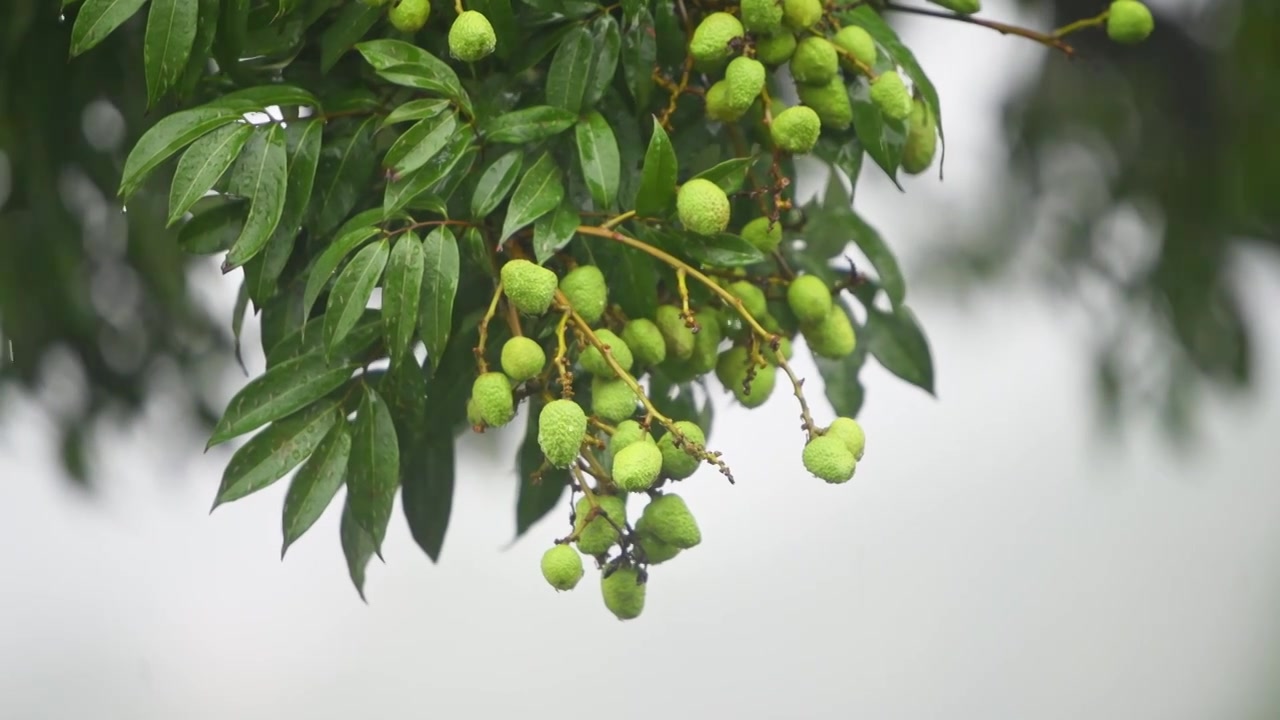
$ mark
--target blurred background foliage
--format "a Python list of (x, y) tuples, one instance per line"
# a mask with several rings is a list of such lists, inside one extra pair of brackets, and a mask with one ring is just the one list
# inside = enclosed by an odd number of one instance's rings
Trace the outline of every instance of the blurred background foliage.
[[(1101, 400), (1114, 419), (1128, 410), (1157, 411), (1174, 433), (1189, 433), (1195, 400), (1201, 393), (1245, 390), (1251, 381), (1250, 324), (1242, 312), (1237, 250), (1248, 245), (1274, 249), (1280, 239), (1280, 144), (1280, 86), (1270, 80), (1280, 61), (1280, 4), (1265, 0), (1190, 3), (1178, 16), (1156, 11), (1158, 32), (1138, 48), (1111, 44), (1101, 32), (1072, 36), (1081, 57), (1072, 63), (1050, 53), (1025, 83), (1011, 89), (1005, 110), (1008, 150), (1001, 202), (980, 226), (951, 230), (919, 283), (966, 293), (1029, 266), (1039, 282), (1092, 309), (1097, 321), (1094, 353)], [(229, 318), (210, 318), (189, 277), (192, 262), (208, 273), (212, 265), (184, 255), (163, 225), (164, 194), (140, 192), (123, 213), (114, 195), (126, 151), (164, 107), (148, 113), (141, 70), (142, 14), (86, 57), (67, 62), (68, 31), (55, 0), (6, 0), (0, 8), (0, 420), (7, 397), (22, 387), (52, 409), (63, 430), (63, 459), (70, 476), (85, 482), (84, 448), (96, 422), (138, 411), (160, 375), (177, 379), (194, 422), (211, 423), (217, 412), (203, 392), (233, 359)], [(1104, 0), (1018, 0), (1052, 27), (1097, 14)], [(66, 401), (68, 377), (84, 385), (75, 402)]]

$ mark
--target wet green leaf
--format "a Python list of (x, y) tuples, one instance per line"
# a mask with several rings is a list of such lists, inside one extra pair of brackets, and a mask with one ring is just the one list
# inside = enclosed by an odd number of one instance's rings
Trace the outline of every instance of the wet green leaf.
[(516, 187), (508, 207), (499, 241), (504, 242), (513, 234), (556, 208), (564, 196), (564, 190), (560, 171), (551, 155), (544, 152), (525, 173)]
[(341, 272), (334, 282), (326, 310), (323, 328), (326, 352), (332, 352), (361, 317), (387, 264), (390, 249), (388, 240), (384, 239), (361, 249)]
[(576, 135), (579, 163), (589, 191), (598, 210), (609, 210), (615, 205), (620, 179), (620, 162), (618, 146), (613, 130), (600, 112), (590, 111), (576, 126)]
[(388, 260), (382, 298), (382, 309), (386, 339), (390, 357), (395, 361), (402, 357), (409, 349), (417, 325), (426, 258), (422, 242), (413, 232), (403, 234), (397, 239)]
[(270, 422), (287, 416), (321, 398), (344, 384), (351, 375), (354, 366), (332, 367), (321, 354), (310, 354), (282, 362), (251, 381), (231, 399), (223, 415), (215, 426), (208, 444), (211, 447), (254, 430)]
[(457, 242), (452, 232), (446, 226), (439, 226), (426, 236), (423, 245), (423, 277), (421, 287), (421, 297), (418, 309), (418, 331), (427, 349), (428, 359), (433, 367), (437, 367), (449, 338), (452, 324), (453, 306), (459, 283), (460, 263)]
[(322, 400), (288, 417), (273, 423), (252, 438), (234, 454), (224, 471), (213, 507), (242, 498), (271, 485), (305, 460), (319, 444), (336, 422), (342, 419), (337, 400)]

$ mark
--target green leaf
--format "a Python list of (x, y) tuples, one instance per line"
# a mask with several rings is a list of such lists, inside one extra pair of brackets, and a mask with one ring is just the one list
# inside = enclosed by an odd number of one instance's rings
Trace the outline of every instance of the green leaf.
[(373, 543), (374, 552), (380, 555), (380, 550), (389, 522), (399, 481), (400, 469), (399, 447), (396, 433), (387, 404), (376, 390), (367, 386), (354, 422), (347, 472), (348, 502), (353, 520), (368, 534)]
[(482, 13), (490, 22), (495, 32), (496, 42), (495, 55), (502, 60), (507, 60), (512, 52), (522, 41), (520, 34), (521, 30), (517, 23), (517, 19), (510, 0), (471, 0), (467, 8)]
[(593, 35), (596, 52), (591, 64), (590, 73), (583, 99), (583, 107), (593, 107), (599, 102), (615, 76), (621, 47), (621, 35), (617, 21), (611, 14), (604, 14), (592, 21), (589, 32)]
[(548, 72), (546, 82), (546, 96), (548, 104), (564, 109), (576, 114), (581, 109), (596, 50), (590, 31), (584, 26), (578, 26), (568, 34), (560, 44), (553, 57)]
[(855, 138), (837, 140), (829, 137), (820, 137), (819, 141), (814, 150), (814, 155), (825, 161), (833, 168), (837, 168), (843, 171), (848, 178), (852, 189), (851, 193), (856, 194), (857, 183), (860, 176), (865, 154), (861, 143)]
[(897, 179), (897, 172), (900, 166), (907, 135), (905, 123), (885, 116), (870, 98), (870, 86), (865, 77), (860, 76), (849, 85), (849, 94), (853, 109), (853, 123), (855, 131), (866, 152), (884, 171), (900, 190), (902, 189)]
[(183, 217), (188, 210), (213, 187), (236, 159), (253, 133), (255, 127), (246, 123), (237, 123), (218, 128), (193, 143), (180, 158), (170, 188), (168, 225), (171, 226)]
[(362, 42), (355, 47), (382, 78), (394, 83), (440, 93), (456, 102), (468, 116), (473, 114), (470, 98), (463, 89), (456, 73), (449, 65), (424, 49), (403, 41), (388, 39)]
[(333, 425), (342, 418), (337, 400), (318, 402), (288, 417), (273, 423), (236, 451), (224, 471), (213, 507), (242, 498), (271, 485), (305, 460), (317, 447)]
[(813, 359), (823, 380), (825, 394), (837, 416), (852, 418), (856, 418), (865, 401), (865, 387), (858, 376), (865, 363), (866, 351), (861, 348), (847, 356), (837, 360), (814, 356)]
[(322, 252), (313, 263), (308, 273), (302, 299), (304, 318), (309, 315), (325, 286), (344, 258), (362, 244), (380, 233), (380, 229), (374, 226), (352, 228), (341, 235)]
[[(246, 88), (228, 93), (209, 103), (208, 106), (225, 107), (245, 113), (252, 112), (266, 112), (268, 108), (277, 107), (284, 108), (309, 107), (321, 110), (321, 106), (317, 98), (310, 92), (298, 86), (285, 83), (274, 83)], [(313, 124), (316, 120), (305, 120), (305, 124)]]
[(422, 241), (411, 231), (397, 239), (388, 260), (382, 298), (382, 308), (386, 341), (391, 359), (395, 362), (408, 351), (417, 323), (426, 259)]
[(413, 538), (433, 562), (438, 561), (449, 523), (455, 479), (455, 451), (452, 431), (438, 420), (430, 425), (406, 457), (401, 477), (403, 510)]
[(451, 113), (421, 120), (400, 135), (387, 151), (384, 157), (383, 166), (391, 168), (398, 174), (406, 174), (421, 167), (445, 147), (455, 131), (457, 124), (456, 114)]
[(855, 242), (874, 267), (878, 276), (879, 282), (895, 307), (901, 306), (904, 301), (906, 289), (904, 276), (898, 264), (896, 257), (891, 249), (878, 232), (855, 213), (851, 213), (848, 223), (849, 230), (853, 233), (853, 238)]
[(241, 339), (244, 320), (248, 306), (249, 290), (247, 281), (241, 281), (232, 317), (232, 330), (235, 359), (243, 371), (247, 372), (243, 361)]
[(164, 118), (151, 127), (136, 143), (126, 159), (118, 192), (119, 197), (126, 200), (138, 189), (149, 174), (165, 160), (183, 148), (211, 131), (240, 119), (240, 115), (232, 110), (221, 108), (197, 108), (175, 113)]
[(367, 192), (376, 162), (371, 134), (377, 119), (370, 117), (359, 124), (351, 134), (337, 139), (326, 139), (321, 154), (316, 176), (314, 196), (315, 202), (311, 203), (307, 227), (312, 235), (324, 235), (339, 225), (350, 212), (363, 193)]
[(569, 482), (569, 470), (544, 466), (544, 455), (537, 441), (538, 429), (538, 412), (527, 412), (528, 419), (524, 439), (517, 453), (516, 469), (520, 484), (516, 507), (516, 538), (520, 537), (559, 503)]
[(641, 10), (624, 36), (621, 53), (623, 70), (627, 88), (635, 102), (636, 107), (642, 111), (648, 109), (652, 95), (653, 83), (653, 68), (657, 60), (657, 43), (653, 18), (650, 11), (646, 8)]
[(934, 395), (934, 373), (930, 349), (926, 338), (913, 312), (906, 305), (899, 305), (891, 314), (873, 307), (867, 307), (868, 314), (862, 340), (870, 352), (884, 368), (900, 378)]
[(452, 232), (445, 226), (437, 226), (424, 240), (423, 270), (418, 319), (419, 334), (426, 346), (428, 359), (433, 368), (438, 367), (440, 360), (449, 338), (452, 324), (453, 306), (459, 282), (460, 264), (457, 242)]
[(554, 209), (565, 195), (559, 169), (549, 152), (544, 152), (526, 172), (513, 193), (498, 242), (503, 243), (513, 234)]
[[(323, 315), (308, 321), (302, 326), (291, 331), (277, 342), (269, 343), (266, 365), (268, 369), (293, 358), (313, 354), (323, 357), (326, 353), (323, 344)], [(331, 367), (343, 366), (360, 360), (367, 355), (366, 351), (383, 335), (381, 312), (376, 309), (367, 309), (340, 345), (328, 354), (327, 361)]]
[(284, 503), (282, 516), (283, 542), (281, 554), (282, 559), (289, 546), (295, 542), (318, 520), (330, 503), (345, 480), (352, 439), (346, 418), (338, 417), (338, 419), (291, 481)]
[[(364, 587), (368, 563), (375, 554), (376, 546), (372, 538), (355, 520), (349, 500), (344, 504), (340, 525), (340, 538), (350, 577), (362, 600), (365, 600)], [(351, 3), (351, 5), (366, 7), (363, 3)]]
[(597, 209), (608, 210), (615, 204), (620, 180), (620, 162), (618, 146), (612, 128), (600, 113), (591, 110), (576, 126), (576, 138), (579, 159), (585, 181)]
[(415, 99), (402, 104), (388, 114), (379, 127), (384, 128), (402, 122), (425, 119), (439, 115), (449, 108), (450, 104), (447, 100), (437, 99)]
[(196, 31), (189, 56), (180, 81), (178, 93), (180, 99), (185, 102), (192, 94), (199, 81), (207, 71), (221, 11), (221, 0), (197, 0), (198, 12)]
[(634, 248), (610, 242), (602, 242), (592, 246), (593, 254), (605, 275), (610, 292), (610, 300), (617, 303), (629, 317), (654, 317), (657, 309), (657, 294), (653, 291), (659, 284), (659, 278), (654, 261), (650, 256)]
[(288, 189), (281, 218), (272, 236), (258, 258), (262, 264), (259, 269), (257, 293), (260, 298), (267, 298), (275, 291), (277, 282), (284, 270), (292, 253), (302, 220), (310, 201), (321, 148), (322, 124), (317, 122), (291, 123), (285, 130), (288, 153)]
[(389, 182), (384, 190), (383, 211), (389, 217), (408, 206), (444, 178), (472, 152), (475, 134), (470, 125), (461, 125), (443, 149), (428, 161), (422, 168), (401, 178), (396, 178)]
[(251, 381), (232, 398), (213, 431), (207, 447), (211, 447), (256, 429), (270, 422), (287, 416), (328, 394), (346, 382), (355, 366), (331, 367), (322, 355), (310, 354), (282, 362)]
[(674, 205), (676, 194), (676, 183), (678, 171), (678, 161), (669, 137), (658, 121), (654, 117), (653, 130), (645, 155), (640, 186), (636, 199), (636, 212), (643, 217), (665, 217)]
[(364, 36), (383, 15), (384, 8), (361, 2), (346, 2), (336, 17), (320, 36), (320, 48), (321, 54), (320, 67), (322, 73), (328, 73), (342, 56), (364, 37)]
[(572, 240), (581, 221), (579, 212), (566, 197), (558, 206), (555, 211), (539, 218), (534, 225), (533, 247), (537, 263), (543, 264)]
[(365, 247), (356, 254), (335, 280), (324, 315), (326, 320), (323, 326), (326, 352), (332, 352), (361, 317), (387, 264), (389, 252), (389, 241), (385, 239)]
[(686, 232), (684, 240), (685, 250), (689, 257), (703, 264), (725, 267), (741, 267), (761, 262), (765, 257), (761, 251), (738, 236), (727, 233), (722, 233), (712, 236), (701, 236)]
[(471, 213), (473, 218), (481, 221), (500, 205), (515, 184), (523, 165), (523, 153), (519, 150), (512, 150), (495, 159), (481, 174), (471, 200)]
[(148, 96), (148, 106), (152, 107), (182, 76), (195, 39), (199, 9), (198, 0), (151, 0), (143, 48), (143, 60)]
[(245, 203), (241, 201), (224, 202), (193, 210), (193, 217), (182, 225), (178, 231), (178, 244), (185, 252), (196, 255), (212, 255), (228, 250), (241, 232), (247, 208)]
[(79, 10), (71, 32), (70, 53), (73, 58), (93, 48), (140, 9), (145, 0), (86, 0)]
[(533, 106), (496, 116), (482, 125), (481, 135), (490, 143), (526, 144), (554, 136), (573, 126), (577, 119), (576, 113), (561, 108), (548, 106)]
[(755, 155), (750, 157), (734, 158), (722, 162), (694, 176), (694, 178), (705, 179), (715, 183), (727, 193), (735, 193), (741, 189), (756, 159)]
[(232, 194), (247, 198), (251, 204), (240, 236), (229, 251), (223, 266), (224, 272), (239, 266), (260, 252), (276, 229), (282, 214), (288, 186), (287, 153), (283, 131), (279, 125), (272, 124), (264, 131), (259, 129), (248, 142), (232, 174), (229, 189)]

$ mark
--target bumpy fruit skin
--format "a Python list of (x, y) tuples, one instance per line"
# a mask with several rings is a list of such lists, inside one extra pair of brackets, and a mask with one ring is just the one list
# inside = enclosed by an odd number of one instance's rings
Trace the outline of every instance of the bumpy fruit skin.
[(623, 328), (622, 338), (631, 351), (635, 361), (640, 367), (650, 367), (660, 364), (666, 359), (667, 351), (665, 340), (659, 328), (655, 322), (647, 318), (636, 318), (629, 321)]
[(388, 13), (388, 18), (393, 26), (401, 32), (414, 33), (421, 29), (427, 22), (430, 12), (430, 0), (400, 0), (391, 7)]
[[(634, 361), (632, 353), (628, 345), (624, 340), (608, 329), (598, 329), (594, 331), (601, 344), (608, 346), (615, 361), (624, 371), (630, 371)], [(579, 360), (582, 365), (587, 371), (596, 376), (609, 378), (616, 377), (616, 373), (608, 363), (603, 353), (595, 345), (590, 345), (580, 353)]]
[(639, 616), (644, 610), (646, 584), (640, 583), (638, 571), (632, 566), (622, 566), (606, 576), (602, 575), (601, 587), (603, 600), (606, 608), (622, 621), (633, 619)]
[(767, 314), (767, 302), (763, 291), (757, 286), (744, 280), (745, 281), (735, 281), (728, 286), (727, 290), (741, 301), (745, 310), (755, 318), (759, 318)]
[(740, 381), (733, 390), (734, 395), (738, 402), (747, 408), (755, 408), (761, 406), (768, 400), (776, 386), (776, 376), (777, 368), (773, 365), (766, 365), (762, 367), (758, 367), (754, 376), (751, 381), (749, 391), (744, 391), (743, 385)]
[(909, 174), (920, 174), (932, 164), (937, 149), (937, 127), (933, 114), (922, 100), (916, 98), (913, 102), (913, 111), (909, 122), (907, 139), (903, 149), (902, 169)]
[[(598, 513), (588, 524), (585, 519), (590, 515), (592, 506), (588, 498), (582, 497), (575, 506), (575, 532), (579, 533), (577, 543), (578, 550), (587, 555), (596, 556), (606, 552), (618, 539), (619, 535), (614, 523), (619, 528), (626, 524), (625, 498), (609, 495), (596, 495), (603, 516)], [(610, 518), (614, 524), (609, 523)]]
[(856, 460), (854, 456), (840, 439), (828, 436), (818, 436), (809, 441), (803, 450), (802, 458), (805, 468), (813, 475), (829, 483), (837, 484), (846, 482), (852, 478), (856, 469)]
[(789, 31), (783, 31), (776, 34), (757, 39), (756, 46), (756, 58), (768, 66), (775, 67), (787, 62), (792, 56), (798, 44), (794, 35)]
[(545, 313), (551, 305), (557, 285), (556, 274), (550, 270), (523, 259), (514, 259), (503, 265), (500, 272), (500, 278), (509, 301), (522, 313), (529, 315), (540, 315)]
[(608, 422), (616, 423), (631, 417), (635, 413), (637, 399), (633, 390), (621, 379), (607, 379), (594, 377), (591, 384), (593, 413)]
[(482, 419), (479, 414), (474, 397), (469, 397), (466, 404), (466, 414), (468, 422), (473, 428), (484, 424)]
[(821, 123), (821, 127), (842, 130), (847, 128), (852, 124), (853, 110), (846, 86), (842, 77), (837, 75), (824, 85), (797, 85), (797, 92), (802, 103), (817, 113)]
[(448, 36), (448, 46), (452, 56), (465, 62), (477, 62), (492, 53), (496, 47), (496, 36), (493, 28), (487, 17), (478, 11), (468, 10), (458, 15), (451, 26)]
[(643, 525), (647, 531), (655, 535), (660, 539), (680, 549), (689, 549), (699, 544), (702, 538), (700, 530), (686, 503), (680, 496), (672, 494), (664, 494), (652, 500), (645, 508), (637, 525)]
[(651, 565), (657, 565), (672, 559), (680, 553), (680, 549), (663, 541), (656, 536), (637, 527), (638, 541), (640, 546), (644, 553), (644, 559)]
[(704, 308), (695, 313), (695, 319), (699, 326), (699, 332), (695, 333), (694, 349), (687, 363), (689, 369), (695, 376), (700, 375), (713, 369), (716, 362), (719, 346), (723, 338), (723, 333), (717, 312), (708, 308)]
[(865, 435), (862, 427), (855, 419), (844, 417), (837, 417), (826, 430), (826, 436), (835, 437), (843, 442), (857, 460), (862, 460), (865, 448)]
[(732, 60), (726, 69), (725, 78), (728, 88), (727, 100), (731, 108), (740, 110), (744, 113), (748, 110), (764, 88), (766, 79), (766, 68), (761, 62), (755, 59), (746, 57), (739, 57)]
[(542, 573), (547, 582), (558, 591), (566, 591), (574, 589), (585, 573), (581, 557), (578, 552), (568, 545), (558, 544), (547, 550), (542, 557), (541, 562)]
[(783, 8), (781, 0), (743, 0), (740, 5), (741, 21), (746, 30), (763, 35), (770, 35), (778, 32), (782, 28)]
[(804, 324), (816, 324), (825, 319), (833, 304), (831, 292), (824, 281), (813, 275), (801, 275), (791, 282), (787, 290), (788, 305), (797, 319)]
[(928, 0), (928, 1), (957, 13), (962, 14), (972, 14), (980, 11), (981, 7), (981, 0)]
[(730, 218), (730, 204), (724, 191), (715, 183), (705, 179), (695, 178), (683, 184), (677, 193), (677, 213), (684, 227), (690, 231), (702, 235), (713, 235), (723, 231), (728, 225)]
[(741, 385), (746, 376), (749, 363), (749, 355), (746, 346), (736, 345), (720, 355), (715, 370), (716, 377), (727, 391), (732, 392)]
[(472, 394), (476, 413), (485, 425), (492, 427), (500, 427), (508, 423), (514, 416), (514, 402), (510, 380), (505, 374), (498, 372), (488, 372), (478, 376), (473, 383)]
[(595, 323), (602, 317), (607, 303), (608, 291), (603, 274), (597, 267), (590, 265), (580, 265), (568, 273), (561, 279), (559, 287), (569, 301), (573, 309), (589, 323)]
[(556, 399), (544, 406), (539, 416), (538, 443), (548, 461), (553, 467), (564, 468), (572, 464), (578, 453), (587, 431), (587, 418), (584, 411), (576, 402), (566, 399)]
[(625, 447), (614, 456), (612, 464), (612, 475), (614, 484), (621, 490), (628, 492), (642, 492), (650, 488), (660, 475), (663, 462), (663, 455), (656, 444), (644, 442), (635, 442)]
[(802, 331), (811, 351), (820, 357), (838, 359), (848, 356), (856, 346), (856, 335), (851, 322), (841, 306), (834, 304), (832, 309), (823, 320), (815, 325), (804, 327)]
[(796, 31), (806, 30), (814, 25), (822, 18), (823, 10), (821, 0), (784, 0), (784, 24)]
[(1115, 42), (1123, 44), (1136, 44), (1146, 39), (1154, 31), (1154, 19), (1149, 9), (1142, 3), (1135, 0), (1116, 0), (1110, 6), (1107, 27), (1108, 36)]
[[(850, 25), (843, 28), (832, 37), (831, 42), (838, 47), (843, 49), (853, 56), (858, 61), (868, 66), (873, 66), (877, 58), (877, 48), (874, 40), (864, 28), (854, 25)], [(844, 61), (846, 67), (853, 68), (855, 63)]]
[(614, 432), (610, 437), (608, 448), (611, 455), (615, 456), (629, 445), (639, 442), (654, 442), (650, 434), (636, 420), (626, 420), (616, 425)]
[(501, 364), (503, 371), (515, 382), (523, 382), (539, 375), (546, 364), (546, 356), (544, 350), (536, 341), (524, 336), (517, 336), (509, 339), (503, 346), (501, 353)]
[(661, 305), (656, 312), (656, 323), (665, 340), (668, 357), (674, 359), (687, 359), (692, 355), (695, 343), (695, 337), (691, 329), (687, 327), (681, 315), (681, 310), (673, 305)]
[(781, 242), (782, 236), (781, 222), (773, 222), (767, 217), (760, 217), (750, 221), (742, 228), (741, 237), (762, 252), (768, 254), (777, 249)]
[[(676, 444), (674, 435), (669, 432), (659, 439), (657, 446), (661, 453), (662, 459), (662, 474), (674, 480), (683, 480), (693, 475), (701, 463), (701, 459), (690, 454)], [(677, 421), (674, 426), (682, 433), (686, 440), (705, 448), (706, 439), (703, 431), (697, 424), (690, 421)]]
[(735, 16), (725, 12), (715, 12), (705, 17), (696, 28), (689, 44), (689, 52), (697, 62), (707, 64), (716, 64), (729, 58), (733, 52), (730, 42), (745, 35), (743, 25)]
[(912, 109), (912, 98), (901, 77), (896, 71), (889, 71), (879, 75), (870, 85), (870, 98), (885, 115), (893, 119), (901, 120), (909, 117)]
[(726, 80), (721, 80), (714, 83), (706, 92), (705, 100), (707, 116), (711, 119), (723, 122), (734, 122), (741, 118), (746, 110), (735, 107), (730, 101), (729, 85)]
[(839, 72), (838, 55), (833, 44), (824, 38), (813, 36), (808, 36), (800, 40), (791, 58), (789, 67), (793, 78), (799, 83), (822, 85), (827, 83)]
[(771, 137), (775, 145), (784, 151), (794, 154), (804, 154), (810, 152), (817, 143), (821, 130), (821, 122), (817, 113), (811, 108), (804, 106), (796, 106), (787, 109), (775, 116), (771, 128)]

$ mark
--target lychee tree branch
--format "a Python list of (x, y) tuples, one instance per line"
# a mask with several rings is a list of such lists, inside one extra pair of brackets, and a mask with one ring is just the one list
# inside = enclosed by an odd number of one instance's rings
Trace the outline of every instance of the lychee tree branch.
[(903, 5), (893, 2), (888, 2), (883, 5), (884, 10), (927, 16), (970, 24), (994, 30), (1002, 34), (1022, 37), (1059, 51), (1071, 59), (1076, 55), (1075, 48), (1061, 40), (1057, 33), (1049, 34), (1018, 26), (950, 12)]

